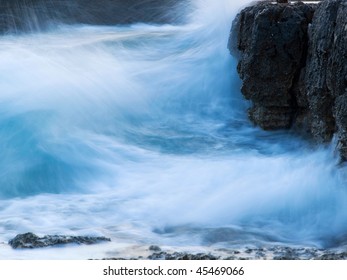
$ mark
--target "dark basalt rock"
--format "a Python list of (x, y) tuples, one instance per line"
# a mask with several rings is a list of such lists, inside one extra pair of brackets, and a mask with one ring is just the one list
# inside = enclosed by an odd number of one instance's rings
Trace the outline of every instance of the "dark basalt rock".
[(27, 233), (23, 234), (18, 234), (16, 237), (9, 241), (9, 245), (14, 249), (31, 249), (52, 246), (62, 245), (74, 243), (75, 244), (84, 244), (88, 245), (95, 244), (100, 242), (111, 241), (109, 238), (103, 237), (99, 237), (77, 236), (53, 235), (47, 235), (43, 237), (40, 237), (32, 233)]
[(346, 131), (347, 125), (346, 113), (347, 103), (347, 31), (347, 0), (327, 0), (320, 3), (315, 13), (313, 21), (309, 31), (309, 42), (307, 64), (305, 71), (305, 91), (312, 116), (312, 124), (311, 131), (314, 138), (320, 142), (329, 142), (336, 131), (338, 138), (338, 146), (343, 160), (347, 160), (347, 135)]
[(297, 107), (306, 105), (300, 93), (300, 75), (305, 63), (308, 40), (308, 26), (312, 19), (314, 10), (311, 6), (300, 3), (292, 5), (275, 5), (269, 2), (260, 2), (243, 10), (234, 22), (233, 31), (238, 34), (230, 37), (237, 37), (236, 41), (230, 40), (229, 48), (233, 50), (238, 49), (240, 60), (238, 66), (238, 71), (243, 82), (241, 91), (245, 97), (253, 102), (253, 106), (249, 112), (250, 119), (265, 130), (288, 128), (292, 125), (297, 111)]
[(308, 136), (320, 143), (330, 142), (335, 132), (338, 140), (338, 149), (343, 161), (347, 161), (347, 15), (347, 0), (325, 0), (316, 5), (308, 5), (302, 3), (292, 4), (275, 4), (268, 2), (260, 2), (241, 11), (234, 21), (230, 37), (229, 50), (239, 58), (238, 71), (243, 82), (242, 89), (243, 96), (252, 101), (253, 106), (249, 111), (249, 116), (252, 122), (265, 130), (295, 128), (295, 130)]

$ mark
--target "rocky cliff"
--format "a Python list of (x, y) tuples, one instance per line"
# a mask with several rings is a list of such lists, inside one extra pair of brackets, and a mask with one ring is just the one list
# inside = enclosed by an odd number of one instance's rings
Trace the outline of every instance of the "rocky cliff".
[(292, 4), (276, 4), (266, 1), (259, 2), (241, 11), (234, 21), (230, 38), (229, 47), (233, 54), (239, 58), (238, 71), (243, 82), (242, 89), (243, 96), (252, 101), (252, 106), (249, 110), (249, 116), (252, 122), (264, 129), (269, 130), (290, 128), (310, 136), (318, 142), (329, 142), (336, 133), (338, 140), (338, 148), (343, 160), (347, 160), (347, 0), (326, 0), (316, 5), (299, 2)]

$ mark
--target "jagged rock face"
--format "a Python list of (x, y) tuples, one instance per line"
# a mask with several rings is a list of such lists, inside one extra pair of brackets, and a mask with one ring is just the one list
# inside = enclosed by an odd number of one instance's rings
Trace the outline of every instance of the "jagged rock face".
[(298, 131), (306, 133), (318, 142), (330, 142), (335, 132), (338, 139), (338, 147), (342, 160), (347, 161), (347, 0), (325, 0), (316, 6), (301, 4), (294, 5), (284, 4), (272, 4), (268, 2), (261, 2), (245, 9), (238, 15), (234, 22), (229, 47), (232, 51), (239, 50), (239, 55), (240, 60), (238, 68), (240, 76), (243, 81), (242, 92), (246, 98), (252, 100), (253, 106), (249, 111), (249, 116), (252, 121), (264, 129), (277, 129), (293, 127)]
[(187, 6), (189, 1), (177, 0), (99, 0), (97, 1), (83, 0), (0, 0), (0, 32), (35, 30), (40, 30), (45, 28), (50, 24), (54, 24), (58, 22), (69, 24), (74, 23), (107, 25), (118, 24), (128, 24), (137, 22), (166, 23), (180, 22), (184, 19), (183, 5)]
[[(292, 124), (298, 106), (304, 106), (306, 101), (300, 94), (300, 71), (304, 67), (308, 40), (307, 35), (308, 24), (311, 22), (314, 10), (311, 6), (300, 3), (294, 5), (282, 4), (275, 5), (268, 2), (260, 2), (256, 5), (245, 8), (235, 20), (233, 30), (237, 32), (237, 48), (240, 52), (240, 60), (238, 66), (238, 71), (243, 82), (242, 89), (243, 95), (253, 103), (253, 108), (249, 110), (250, 119), (264, 129), (274, 129), (289, 128)], [(235, 49), (233, 43), (231, 39), (229, 49)]]
[(312, 114), (312, 124), (311, 131), (314, 138), (321, 142), (329, 142), (336, 131), (339, 141), (338, 147), (341, 152), (342, 159), (347, 160), (347, 120), (346, 116), (347, 102), (347, 0), (330, 0), (321, 2), (315, 14), (312, 25), (309, 30), (309, 43), (307, 63), (305, 78), (305, 91), (309, 103), (309, 107)]
[(342, 161), (346, 161), (347, 159), (347, 91), (346, 93), (336, 98), (334, 112), (336, 120), (336, 124), (338, 129), (338, 143), (337, 147), (340, 152)]

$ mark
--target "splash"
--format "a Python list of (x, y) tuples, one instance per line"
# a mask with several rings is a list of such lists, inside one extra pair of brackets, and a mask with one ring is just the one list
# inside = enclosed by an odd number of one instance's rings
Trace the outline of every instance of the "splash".
[(232, 19), (240, 8), (240, 2), (197, 0), (189, 23), (182, 25), (155, 25), (139, 24), (124, 26), (92, 26), (84, 25), (60, 26), (50, 31), (18, 35), (5, 35), (0, 38), (0, 180), (2, 204), (0, 214), (0, 236), (5, 242), (19, 232), (32, 231), (39, 234), (63, 234), (100, 233), (112, 237), (135, 241), (139, 243), (192, 244), (192, 235), (197, 244), (228, 244), (254, 242), (277, 242), (331, 246), (345, 242), (347, 214), (347, 195), (341, 169), (336, 168), (333, 153), (329, 147), (314, 148), (287, 132), (266, 133), (251, 126), (246, 117), (247, 103), (243, 100), (239, 91), (240, 84), (236, 72), (236, 62), (226, 49)]

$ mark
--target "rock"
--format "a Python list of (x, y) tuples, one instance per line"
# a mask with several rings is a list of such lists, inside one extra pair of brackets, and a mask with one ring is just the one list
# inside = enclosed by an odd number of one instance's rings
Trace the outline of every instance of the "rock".
[(9, 245), (14, 249), (30, 249), (46, 247), (51, 246), (61, 245), (73, 243), (78, 244), (84, 244), (88, 245), (95, 244), (101, 242), (108, 241), (112, 241), (108, 238), (104, 237), (98, 237), (76, 236), (54, 235), (47, 235), (43, 237), (39, 237), (35, 234), (28, 232), (30, 233), (20, 234), (16, 236), (16, 237), (9, 241)]
[(311, 131), (314, 138), (319, 142), (329, 142), (332, 138), (334, 133), (337, 132), (338, 140), (338, 147), (341, 153), (342, 160), (346, 160), (347, 156), (346, 112), (347, 74), (347, 2), (346, 0), (328, 0), (320, 3), (315, 13), (312, 24), (309, 30), (309, 40), (307, 64), (305, 74), (305, 91), (312, 117), (312, 124)]
[(288, 128), (291, 126), (293, 115), (293, 109), (290, 107), (280, 107), (270, 106), (268, 107), (255, 105), (248, 111), (249, 117), (252, 122), (257, 124), (265, 130), (272, 130), (280, 128)]
[(347, 260), (347, 252), (342, 252), (344, 253), (329, 253), (323, 254), (323, 255), (316, 258), (316, 260)]
[(245, 251), (246, 254), (249, 254), (253, 252), (253, 249), (249, 248), (248, 247)]
[[(234, 53), (237, 48), (240, 53), (240, 60), (238, 66), (238, 71), (243, 82), (241, 91), (246, 98), (252, 101), (253, 105), (249, 112), (250, 119), (257, 125), (267, 130), (289, 128), (292, 124), (299, 105), (305, 104), (299, 90), (299, 86), (301, 71), (305, 65), (308, 40), (308, 26), (312, 19), (314, 10), (311, 6), (300, 3), (292, 5), (274, 5), (270, 2), (260, 2), (252, 6), (245, 8), (236, 19), (233, 24), (233, 33), (237, 31), (237, 36), (231, 34), (231, 38), (237, 37), (236, 41), (232, 38), (229, 43), (229, 48)], [(301, 111), (306, 111), (304, 107)]]
[(221, 249), (220, 247), (218, 250), (211, 249), (211, 252), (198, 253), (175, 251), (165, 252), (167, 251), (154, 252), (148, 256), (140, 256), (136, 258), (132, 258), (126, 259), (119, 256), (104, 258), (104, 260), (136, 260), (140, 259), (159, 260), (313, 260), (322, 259), (338, 260), (347, 259), (347, 246), (345, 245), (334, 248), (328, 249), (330, 250), (313, 247), (284, 246), (278, 245), (272, 246), (269, 244), (262, 247), (254, 247), (250, 248), (246, 247), (242, 247), (237, 250), (228, 248)]
[(229, 42), (229, 49), (239, 60), (238, 71), (243, 83), (241, 89), (245, 98), (252, 101), (252, 107), (249, 111), (249, 118), (255, 124), (266, 130), (294, 128), (297, 132), (307, 135), (318, 143), (329, 143), (336, 132), (338, 143), (337, 147), (340, 153), (342, 162), (347, 160), (347, 35), (347, 0), (327, 0), (321, 2), (317, 5), (300, 3), (288, 5), (275, 5), (268, 2), (260, 2), (242, 10), (234, 21)]
[(149, 248), (150, 251), (154, 251), (157, 252), (161, 251), (161, 248), (159, 246), (155, 245), (151, 245)]
[(148, 259), (155, 260), (217, 260), (220, 258), (210, 254), (199, 253), (195, 254), (175, 252), (173, 253), (161, 252), (159, 253), (154, 253), (148, 257)]
[(336, 98), (335, 103), (334, 113), (336, 120), (336, 124), (338, 132), (338, 143), (337, 147), (340, 152), (342, 162), (347, 160), (347, 91), (346, 93)]

